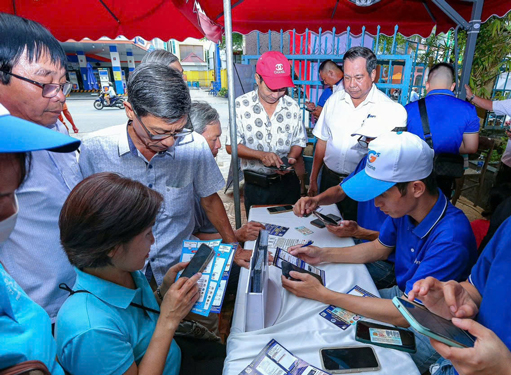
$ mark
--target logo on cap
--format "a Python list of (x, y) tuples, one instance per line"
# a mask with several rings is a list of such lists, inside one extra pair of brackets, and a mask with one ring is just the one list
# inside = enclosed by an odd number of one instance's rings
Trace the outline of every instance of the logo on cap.
[(274, 74), (285, 74), (284, 67), (284, 65), (279, 63), (275, 65), (275, 69)]
[(368, 153), (368, 162), (371, 163), (375, 162), (380, 155), (380, 154), (373, 150), (370, 150)]

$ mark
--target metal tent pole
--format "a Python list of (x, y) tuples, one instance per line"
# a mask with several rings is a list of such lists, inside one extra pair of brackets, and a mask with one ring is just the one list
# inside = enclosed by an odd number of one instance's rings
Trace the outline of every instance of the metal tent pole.
[(464, 100), (466, 96), (465, 84), (469, 84), (472, 66), (478, 34), (480, 32), (481, 22), (481, 18), (484, 0), (477, 0), (473, 5), (469, 29), (467, 31), (467, 41), (463, 61), (462, 73), (460, 81), (459, 94), (460, 92), (459, 98)]
[(469, 83), (477, 38), (481, 25), (481, 18), (484, 0), (470, 0), (473, 2), (471, 19), (469, 23), (447, 3), (446, 0), (433, 0), (434, 3), (459, 26), (467, 30), (467, 42), (464, 55), (462, 69), (462, 73), (459, 85), (455, 90), (459, 93), (458, 97), (461, 99), (465, 99), (466, 95), (464, 85)]
[(233, 185), (235, 212), (235, 223), (237, 229), (241, 227), (241, 219), (240, 200), (239, 183), (238, 160), (237, 135), (237, 131), (235, 109), (234, 86), (233, 55), (232, 32), (231, 1), (229, 0), (223, 0), (224, 14), (224, 20), (226, 44), (227, 74), (229, 115), (229, 124), (231, 143), (231, 160), (233, 172)]

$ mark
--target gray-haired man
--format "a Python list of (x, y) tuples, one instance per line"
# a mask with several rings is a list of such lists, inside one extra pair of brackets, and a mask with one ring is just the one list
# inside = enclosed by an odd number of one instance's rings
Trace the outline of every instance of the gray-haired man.
[[(221, 125), (218, 112), (206, 102), (197, 101), (192, 103), (190, 114), (191, 121), (194, 131), (202, 135), (208, 144), (214, 157), (216, 157), (221, 146), (220, 138), (222, 133)], [(208, 218), (201, 205), (199, 197), (196, 197), (195, 204), (195, 220), (196, 224), (194, 232), (194, 235), (203, 240), (216, 239), (220, 237), (217, 230)], [(260, 230), (264, 229), (264, 225), (256, 222), (249, 222), (234, 232), (239, 243), (256, 239)]]
[[(179, 261), (183, 240), (189, 239), (194, 229), (193, 210), (195, 194), (200, 196), (202, 206), (225, 242), (237, 242), (230, 225), (222, 202), (216, 192), (224, 186), (225, 182), (207, 144), (202, 137), (192, 131), (190, 125), (189, 116), (191, 101), (188, 89), (179, 72), (167, 66), (156, 64), (142, 64), (132, 73), (128, 82), (128, 92), (129, 102), (125, 103), (129, 123), (102, 132), (84, 142), (80, 159), (80, 167), (85, 178), (94, 173), (106, 171), (116, 172), (141, 182), (161, 193), (164, 197), (164, 207), (158, 216), (153, 230), (156, 241), (150, 252), (146, 275), (151, 282), (153, 274), (157, 285), (161, 283), (168, 268)], [(239, 264), (245, 265), (239, 256), (246, 253), (238, 252), (234, 260)]]

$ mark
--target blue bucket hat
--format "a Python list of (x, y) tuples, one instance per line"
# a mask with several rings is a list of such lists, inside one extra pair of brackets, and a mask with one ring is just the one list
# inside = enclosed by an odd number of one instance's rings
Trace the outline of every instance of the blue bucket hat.
[(37, 124), (12, 116), (6, 108), (0, 104), (0, 153), (13, 153), (46, 150), (65, 153), (77, 150), (81, 142), (79, 140)]

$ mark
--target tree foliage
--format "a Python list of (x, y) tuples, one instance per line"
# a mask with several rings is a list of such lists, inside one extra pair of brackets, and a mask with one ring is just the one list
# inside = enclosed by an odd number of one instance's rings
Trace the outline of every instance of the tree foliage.
[[(243, 51), (243, 35), (239, 33), (234, 33), (232, 34), (233, 46), (233, 51)], [(225, 49), (226, 45), (225, 34), (222, 38), (222, 40), (219, 44), (219, 48), (221, 49)]]

